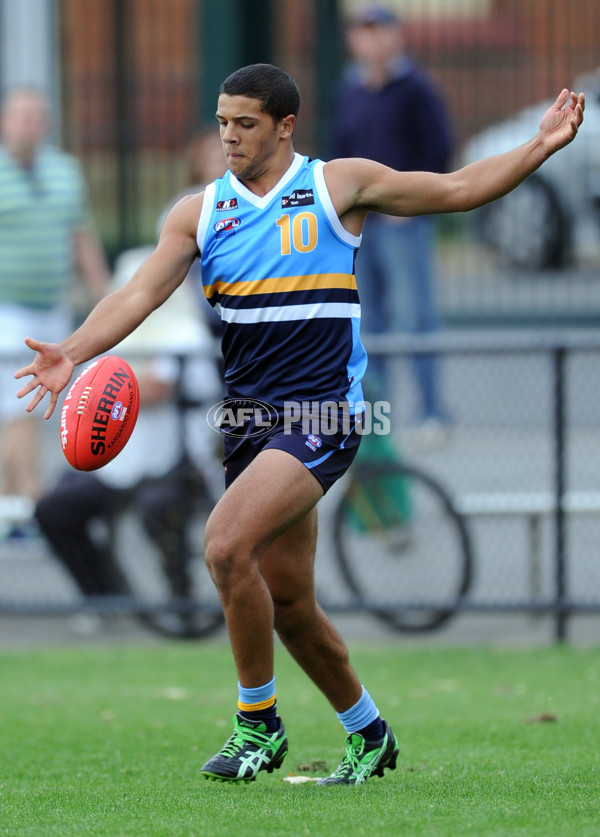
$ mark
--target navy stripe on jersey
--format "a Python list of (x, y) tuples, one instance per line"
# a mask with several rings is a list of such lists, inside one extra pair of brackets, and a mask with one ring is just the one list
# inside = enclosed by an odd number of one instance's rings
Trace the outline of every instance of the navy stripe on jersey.
[(267, 294), (255, 295), (251, 297), (237, 296), (228, 296), (216, 295), (215, 305), (225, 306), (229, 309), (252, 309), (273, 306), (308, 304), (316, 302), (322, 303), (333, 302), (343, 302), (353, 304), (359, 304), (358, 293), (335, 288), (316, 291), (298, 291), (291, 293)]
[[(250, 340), (255, 346), (255, 351), (245, 364), (230, 370), (227, 382), (229, 394), (239, 397), (250, 392), (261, 392), (261, 398), (281, 409), (286, 401), (308, 401), (345, 400), (345, 396), (337, 398), (336, 392), (348, 392), (348, 378), (345, 364), (338, 364), (334, 373), (328, 360), (331, 356), (346, 355), (351, 351), (351, 334), (342, 344), (334, 329), (324, 328), (322, 322), (312, 320), (296, 324), (287, 322), (270, 324), (269, 330), (264, 330), (260, 339), (256, 341), (256, 328), (254, 324), (238, 325), (235, 330), (227, 329), (223, 341), (223, 353), (242, 353)], [(266, 379), (290, 382), (281, 395), (273, 390), (263, 388)], [(303, 354), (302, 370), (289, 369), (289, 354), (296, 354), (300, 347)], [(272, 352), (272, 343), (277, 343), (278, 351)], [(329, 398), (321, 393), (330, 392)]]

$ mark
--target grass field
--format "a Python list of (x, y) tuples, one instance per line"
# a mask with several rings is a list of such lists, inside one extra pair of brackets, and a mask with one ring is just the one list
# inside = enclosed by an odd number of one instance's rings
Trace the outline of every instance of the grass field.
[(321, 775), (335, 767), (343, 752), (344, 735), (327, 703), (283, 651), (277, 651), (278, 702), (290, 737), (290, 751), (282, 769), (246, 785), (225, 785), (198, 778), (199, 767), (229, 736), (235, 701), (235, 678), (228, 647), (222, 643), (120, 647), (87, 647), (0, 651), (0, 835), (40, 837), (168, 837), (294, 835), (408, 835), (490, 835), (597, 836), (600, 832), (600, 650), (579, 648), (459, 649), (388, 645), (352, 646), (355, 665), (402, 742), (397, 771), (354, 788), (288, 784), (281, 779), (290, 773)]

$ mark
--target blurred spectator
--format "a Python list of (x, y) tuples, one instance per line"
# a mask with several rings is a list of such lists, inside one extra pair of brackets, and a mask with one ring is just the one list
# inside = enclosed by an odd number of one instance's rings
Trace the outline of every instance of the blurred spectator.
[(110, 277), (103, 251), (93, 229), (84, 179), (78, 162), (71, 156), (46, 143), (51, 121), (48, 102), (42, 90), (20, 87), (9, 91), (2, 102), (0, 160), (0, 355), (13, 355), (6, 362), (0, 361), (2, 388), (0, 392), (0, 462), (2, 470), (1, 493), (37, 496), (42, 484), (39, 449), (40, 418), (24, 413), (16, 395), (21, 385), (13, 379), (14, 355), (23, 348), (23, 339), (31, 334), (40, 334), (43, 340), (58, 341), (72, 330), (73, 319), (69, 297), (77, 273), (87, 282), (93, 304), (105, 294)]
[[(157, 229), (159, 234), (167, 214), (177, 201), (186, 196), (202, 191), (206, 185), (221, 177), (228, 170), (218, 128), (212, 124), (201, 129), (193, 136), (185, 150), (186, 172), (186, 186), (174, 196), (164, 209), (159, 218)], [(189, 277), (192, 282), (204, 316), (211, 331), (215, 338), (220, 339), (222, 331), (222, 322), (220, 317), (211, 306), (207, 305), (200, 272), (200, 259), (198, 258), (193, 264)]]
[[(404, 27), (393, 13), (379, 6), (368, 6), (350, 20), (346, 34), (352, 62), (340, 81), (334, 123), (333, 157), (361, 157), (375, 160), (398, 170), (424, 170), (443, 172), (447, 170), (451, 152), (451, 133), (445, 106), (441, 96), (423, 71), (406, 52)], [(372, 214), (367, 217), (356, 265), (362, 311), (362, 330), (367, 334), (408, 332), (418, 334), (435, 333), (440, 327), (435, 295), (434, 264), (435, 223), (433, 217), (401, 218)], [(448, 417), (441, 401), (437, 358), (431, 355), (415, 355), (412, 360), (420, 399), (420, 437), (424, 444), (434, 444), (445, 439)], [(391, 362), (371, 356), (365, 382), (367, 396), (374, 401), (394, 394), (390, 372)]]
[(227, 170), (226, 161), (218, 128), (214, 124), (200, 129), (194, 135), (185, 149), (186, 174), (185, 185), (169, 202), (159, 217), (158, 228), (159, 232), (169, 211), (179, 199), (193, 193), (202, 191), (207, 184), (221, 177)]
[[(90, 473), (68, 470), (54, 488), (38, 501), (35, 515), (43, 533), (83, 594), (87, 596), (113, 595), (127, 592), (111, 543), (109, 524), (118, 512), (131, 507), (136, 509), (146, 531), (157, 545), (173, 595), (184, 594), (180, 587), (180, 538), (191, 487), (186, 474), (181, 473), (183, 453), (187, 453), (197, 468), (200, 491), (203, 479), (220, 486), (222, 479), (220, 467), (211, 448), (217, 439), (195, 407), (183, 423), (174, 399), (179, 380), (179, 365), (176, 355), (195, 354), (186, 362), (184, 380), (185, 392), (210, 403), (220, 397), (221, 386), (211, 351), (212, 343), (207, 327), (197, 315), (191, 287), (184, 285), (131, 335), (114, 349), (115, 353), (129, 359), (139, 381), (141, 402), (139, 417), (132, 437), (117, 458), (96, 472)], [(150, 252), (147, 247), (125, 252), (116, 262), (115, 285), (122, 285)], [(185, 451), (181, 444), (185, 432)]]

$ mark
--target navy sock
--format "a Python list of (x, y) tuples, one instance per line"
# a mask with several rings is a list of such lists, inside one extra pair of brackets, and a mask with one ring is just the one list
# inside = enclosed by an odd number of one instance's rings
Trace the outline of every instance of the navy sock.
[(238, 712), (242, 718), (254, 722), (264, 723), (268, 733), (275, 732), (278, 727), (275, 685), (275, 677), (262, 687), (250, 688), (243, 687), (238, 682)]
[(367, 742), (373, 743), (382, 739), (384, 734), (384, 726), (381, 717), (378, 717), (364, 728), (358, 731), (364, 737)]
[(266, 730), (269, 733), (277, 731), (278, 725), (276, 710), (276, 704), (272, 708), (263, 710), (253, 711), (243, 710), (245, 711), (239, 711), (239, 715), (245, 719), (254, 722), (261, 722), (265, 724)]

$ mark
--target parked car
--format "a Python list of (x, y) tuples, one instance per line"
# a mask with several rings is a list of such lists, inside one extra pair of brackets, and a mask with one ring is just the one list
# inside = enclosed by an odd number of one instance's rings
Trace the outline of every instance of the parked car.
[[(585, 121), (573, 143), (551, 158), (509, 195), (472, 213), (475, 235), (513, 266), (528, 270), (539, 270), (559, 266), (577, 257), (579, 251), (589, 252), (600, 250), (600, 67), (595, 72), (578, 78), (572, 89), (586, 93)], [(525, 108), (510, 118), (486, 129), (470, 138), (463, 148), (459, 164), (461, 165), (508, 150), (528, 140), (537, 132), (541, 117), (553, 101), (548, 100)]]

